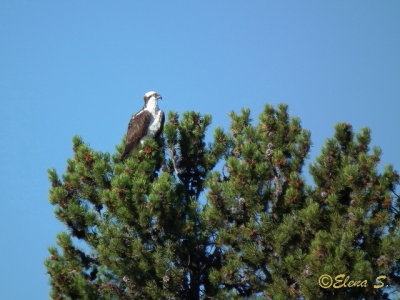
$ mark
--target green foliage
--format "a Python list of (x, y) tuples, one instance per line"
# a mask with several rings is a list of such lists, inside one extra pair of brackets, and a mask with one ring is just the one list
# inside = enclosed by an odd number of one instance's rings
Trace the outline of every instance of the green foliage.
[[(57, 247), (49, 248), (50, 256), (45, 262), (50, 278), (52, 299), (332, 299), (383, 299), (388, 289), (373, 289), (376, 276), (387, 276), (384, 281), (393, 291), (399, 288), (400, 237), (399, 232), (399, 199), (395, 194), (400, 176), (388, 165), (381, 173), (378, 166), (381, 152), (378, 148), (370, 149), (370, 130), (365, 128), (354, 134), (350, 124), (342, 123), (336, 124), (334, 137), (327, 140), (320, 155), (309, 168), (315, 185), (306, 185), (302, 172), (311, 146), (310, 132), (302, 128), (298, 118), (289, 118), (287, 105), (280, 105), (276, 108), (267, 105), (254, 126), (248, 109), (243, 109), (240, 114), (231, 113), (230, 133), (217, 126), (211, 143), (205, 144), (205, 133), (211, 122), (211, 116), (188, 111), (181, 116), (173, 112), (169, 112), (162, 139), (147, 141), (130, 155), (128, 159), (121, 161), (124, 139), (114, 155), (93, 150), (78, 136), (73, 138), (73, 157), (67, 160), (67, 168), (61, 178), (54, 169), (48, 171), (51, 184), (50, 201), (55, 207), (55, 215), (69, 230), (57, 236)], [(317, 283), (322, 274), (337, 275), (344, 274), (355, 280), (368, 280), (368, 287), (321, 288)]]

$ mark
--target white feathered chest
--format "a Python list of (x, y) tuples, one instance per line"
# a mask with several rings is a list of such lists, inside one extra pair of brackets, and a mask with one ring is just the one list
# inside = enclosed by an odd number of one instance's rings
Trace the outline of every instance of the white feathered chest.
[(142, 145), (144, 141), (144, 140), (148, 138), (154, 138), (157, 134), (159, 132), (160, 128), (162, 125), (161, 116), (162, 112), (159, 108), (156, 101), (150, 100), (145, 110), (149, 111), (151, 113), (151, 117), (149, 126), (146, 134), (141, 141)]

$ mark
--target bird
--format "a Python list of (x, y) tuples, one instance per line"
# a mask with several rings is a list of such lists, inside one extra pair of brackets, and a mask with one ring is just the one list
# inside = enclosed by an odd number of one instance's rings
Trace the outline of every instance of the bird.
[(158, 100), (162, 99), (161, 95), (154, 91), (150, 91), (144, 94), (144, 107), (138, 112), (131, 117), (128, 127), (126, 137), (125, 147), (124, 151), (121, 156), (122, 160), (125, 160), (139, 144), (143, 144), (146, 139), (157, 138), (162, 132), (165, 120), (165, 116), (163, 111), (159, 108), (158, 104)]

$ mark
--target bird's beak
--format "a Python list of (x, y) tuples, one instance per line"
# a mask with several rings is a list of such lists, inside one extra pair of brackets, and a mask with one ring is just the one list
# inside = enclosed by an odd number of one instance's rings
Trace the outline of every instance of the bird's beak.
[(158, 100), (162, 100), (162, 96), (159, 94), (157, 94), (157, 98)]

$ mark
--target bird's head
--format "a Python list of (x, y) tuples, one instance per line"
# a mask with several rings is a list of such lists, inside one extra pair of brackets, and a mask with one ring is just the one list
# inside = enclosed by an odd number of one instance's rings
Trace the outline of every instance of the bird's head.
[(144, 98), (145, 106), (147, 106), (147, 103), (151, 100), (159, 101), (157, 100), (162, 99), (162, 96), (156, 92), (154, 91), (150, 91), (148, 92), (144, 95)]

